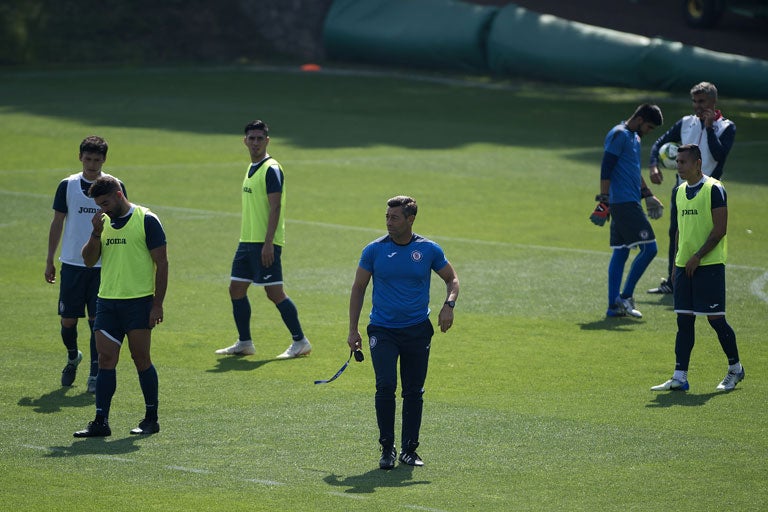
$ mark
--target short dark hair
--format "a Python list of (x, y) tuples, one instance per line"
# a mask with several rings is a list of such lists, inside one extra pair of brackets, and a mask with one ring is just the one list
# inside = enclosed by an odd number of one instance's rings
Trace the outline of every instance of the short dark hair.
[(661, 110), (657, 105), (645, 103), (638, 106), (632, 117), (640, 117), (646, 122), (650, 122), (657, 126), (661, 126), (663, 123), (663, 116)]
[(396, 196), (387, 200), (387, 206), (391, 208), (396, 207), (403, 207), (403, 212), (406, 217), (411, 215), (416, 216), (418, 209), (416, 202), (412, 197), (406, 196)]
[(269, 134), (269, 130), (268, 126), (264, 121), (260, 120), (255, 120), (250, 122), (246, 125), (243, 132), (247, 135), (249, 131), (255, 130), (259, 130), (263, 131), (267, 137)]
[(701, 159), (701, 152), (699, 146), (695, 144), (685, 144), (678, 147), (678, 154), (682, 152), (683, 153), (690, 152), (694, 158), (697, 160)]
[(94, 135), (92, 135), (87, 137), (81, 142), (79, 150), (81, 155), (86, 152), (100, 154), (106, 157), (108, 150), (108, 144), (106, 140), (101, 137)]
[(716, 86), (709, 82), (700, 82), (692, 87), (690, 91), (691, 96), (698, 94), (705, 94), (709, 97), (717, 100), (718, 96), (718, 92)]
[(116, 192), (122, 190), (120, 183), (117, 179), (112, 176), (101, 176), (94, 181), (90, 187), (88, 193), (89, 197), (94, 198)]

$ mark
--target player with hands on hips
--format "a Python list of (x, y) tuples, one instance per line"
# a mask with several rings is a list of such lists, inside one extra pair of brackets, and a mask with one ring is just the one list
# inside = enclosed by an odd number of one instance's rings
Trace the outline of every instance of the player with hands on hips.
[[(642, 137), (664, 122), (659, 106), (648, 104), (639, 105), (629, 119), (613, 127), (605, 138), (600, 180), (600, 192), (595, 198), (598, 203), (589, 220), (601, 227), (610, 219), (610, 246), (613, 250), (608, 273), (608, 303), (607, 316), (631, 316), (639, 318), (643, 316), (635, 307), (633, 296), (634, 288), (657, 252), (655, 236), (647, 217), (658, 220), (663, 214), (663, 205), (648, 188), (642, 176), (640, 154)], [(623, 289), (621, 285), (625, 266), (630, 250), (636, 246), (641, 250), (633, 261)], [(642, 210), (641, 199), (645, 199), (647, 215)]]

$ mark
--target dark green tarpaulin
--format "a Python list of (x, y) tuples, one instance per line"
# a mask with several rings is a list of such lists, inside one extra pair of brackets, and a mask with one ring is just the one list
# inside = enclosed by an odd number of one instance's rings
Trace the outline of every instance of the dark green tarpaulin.
[(715, 52), (670, 41), (614, 31), (537, 13), (510, 3), (502, 8), (475, 5), (453, 0), (334, 0), (324, 23), (324, 41), (327, 54), (331, 59), (379, 64), (483, 73), (587, 85), (618, 86), (687, 92), (694, 83), (705, 80), (715, 82), (723, 95), (735, 97), (768, 98), (768, 61)]

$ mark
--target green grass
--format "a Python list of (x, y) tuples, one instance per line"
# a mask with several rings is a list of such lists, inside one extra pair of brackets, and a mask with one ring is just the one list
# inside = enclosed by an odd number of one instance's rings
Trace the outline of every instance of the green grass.
[[(415, 80), (400, 76), (311, 74), (249, 69), (110, 70), (0, 73), (0, 287), (3, 370), (0, 458), (0, 501), (7, 510), (81, 510), (95, 506), (117, 510), (443, 511), (490, 510), (764, 510), (768, 500), (765, 479), (768, 469), (767, 355), (763, 347), (768, 297), (768, 195), (768, 104), (722, 98), (721, 107), (738, 125), (737, 143), (725, 170), (729, 202), (729, 320), (736, 332), (748, 378), (728, 395), (713, 392), (727, 364), (712, 330), (699, 320), (688, 393), (654, 394), (648, 388), (668, 378), (674, 366), (675, 317), (669, 299), (644, 294), (666, 272), (667, 216), (655, 223), (660, 255), (640, 282), (636, 298), (644, 319), (604, 319), (609, 230), (590, 224), (604, 133), (643, 101), (659, 102), (669, 125), (690, 109), (687, 100), (652, 91), (567, 88), (533, 84)], [(144, 410), (130, 355), (124, 352), (111, 417), (113, 436), (105, 440), (75, 440), (71, 434), (93, 417), (93, 398), (85, 392), (85, 369), (70, 390), (57, 385), (65, 357), (56, 314), (58, 287), (44, 283), (43, 272), (53, 193), (59, 181), (78, 168), (77, 147), (92, 132), (107, 137), (111, 146), (105, 169), (124, 180), (131, 200), (156, 210), (167, 230), (171, 274), (164, 323), (154, 331), (153, 356), (160, 378), (162, 432), (146, 439), (128, 436)], [(442, 244), (462, 280), (454, 329), (435, 336), (426, 391), (421, 453), (427, 466), (379, 471), (371, 363), (353, 364), (337, 382), (315, 387), (311, 381), (332, 376), (346, 357), (347, 297), (362, 246), (384, 232), (385, 199), (400, 193), (415, 195), (421, 207), (415, 229)], [(290, 341), (278, 314), (259, 289), (250, 291), (257, 356), (223, 359), (212, 352), (236, 339), (227, 291), (229, 268), (239, 232), (239, 185), (248, 160), (240, 128), (258, 116), (272, 126), (270, 151), (287, 169), (289, 239), (283, 256), (287, 287), (315, 349), (310, 357), (291, 361), (272, 360)], [(444, 287), (435, 279), (432, 308), (440, 308)], [(671, 185), (668, 181), (653, 190), (667, 204)]]

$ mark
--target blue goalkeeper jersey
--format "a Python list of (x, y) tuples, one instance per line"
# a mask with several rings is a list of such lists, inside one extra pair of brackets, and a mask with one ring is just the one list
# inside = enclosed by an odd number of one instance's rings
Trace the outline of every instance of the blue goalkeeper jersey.
[(391, 328), (401, 328), (416, 325), (426, 320), (429, 315), (429, 296), (432, 271), (438, 272), (448, 264), (443, 250), (437, 243), (414, 233), (408, 245), (396, 245), (388, 234), (370, 243), (363, 249), (359, 264), (361, 268), (371, 272), (373, 281), (372, 308), (370, 315), (370, 324)]
[(615, 166), (610, 170), (609, 202), (612, 204), (616, 203), (639, 202), (641, 198), (640, 192), (641, 186), (641, 149), (640, 136), (627, 128), (626, 124), (622, 122), (611, 129), (605, 138), (604, 147), (605, 152), (618, 157)]

